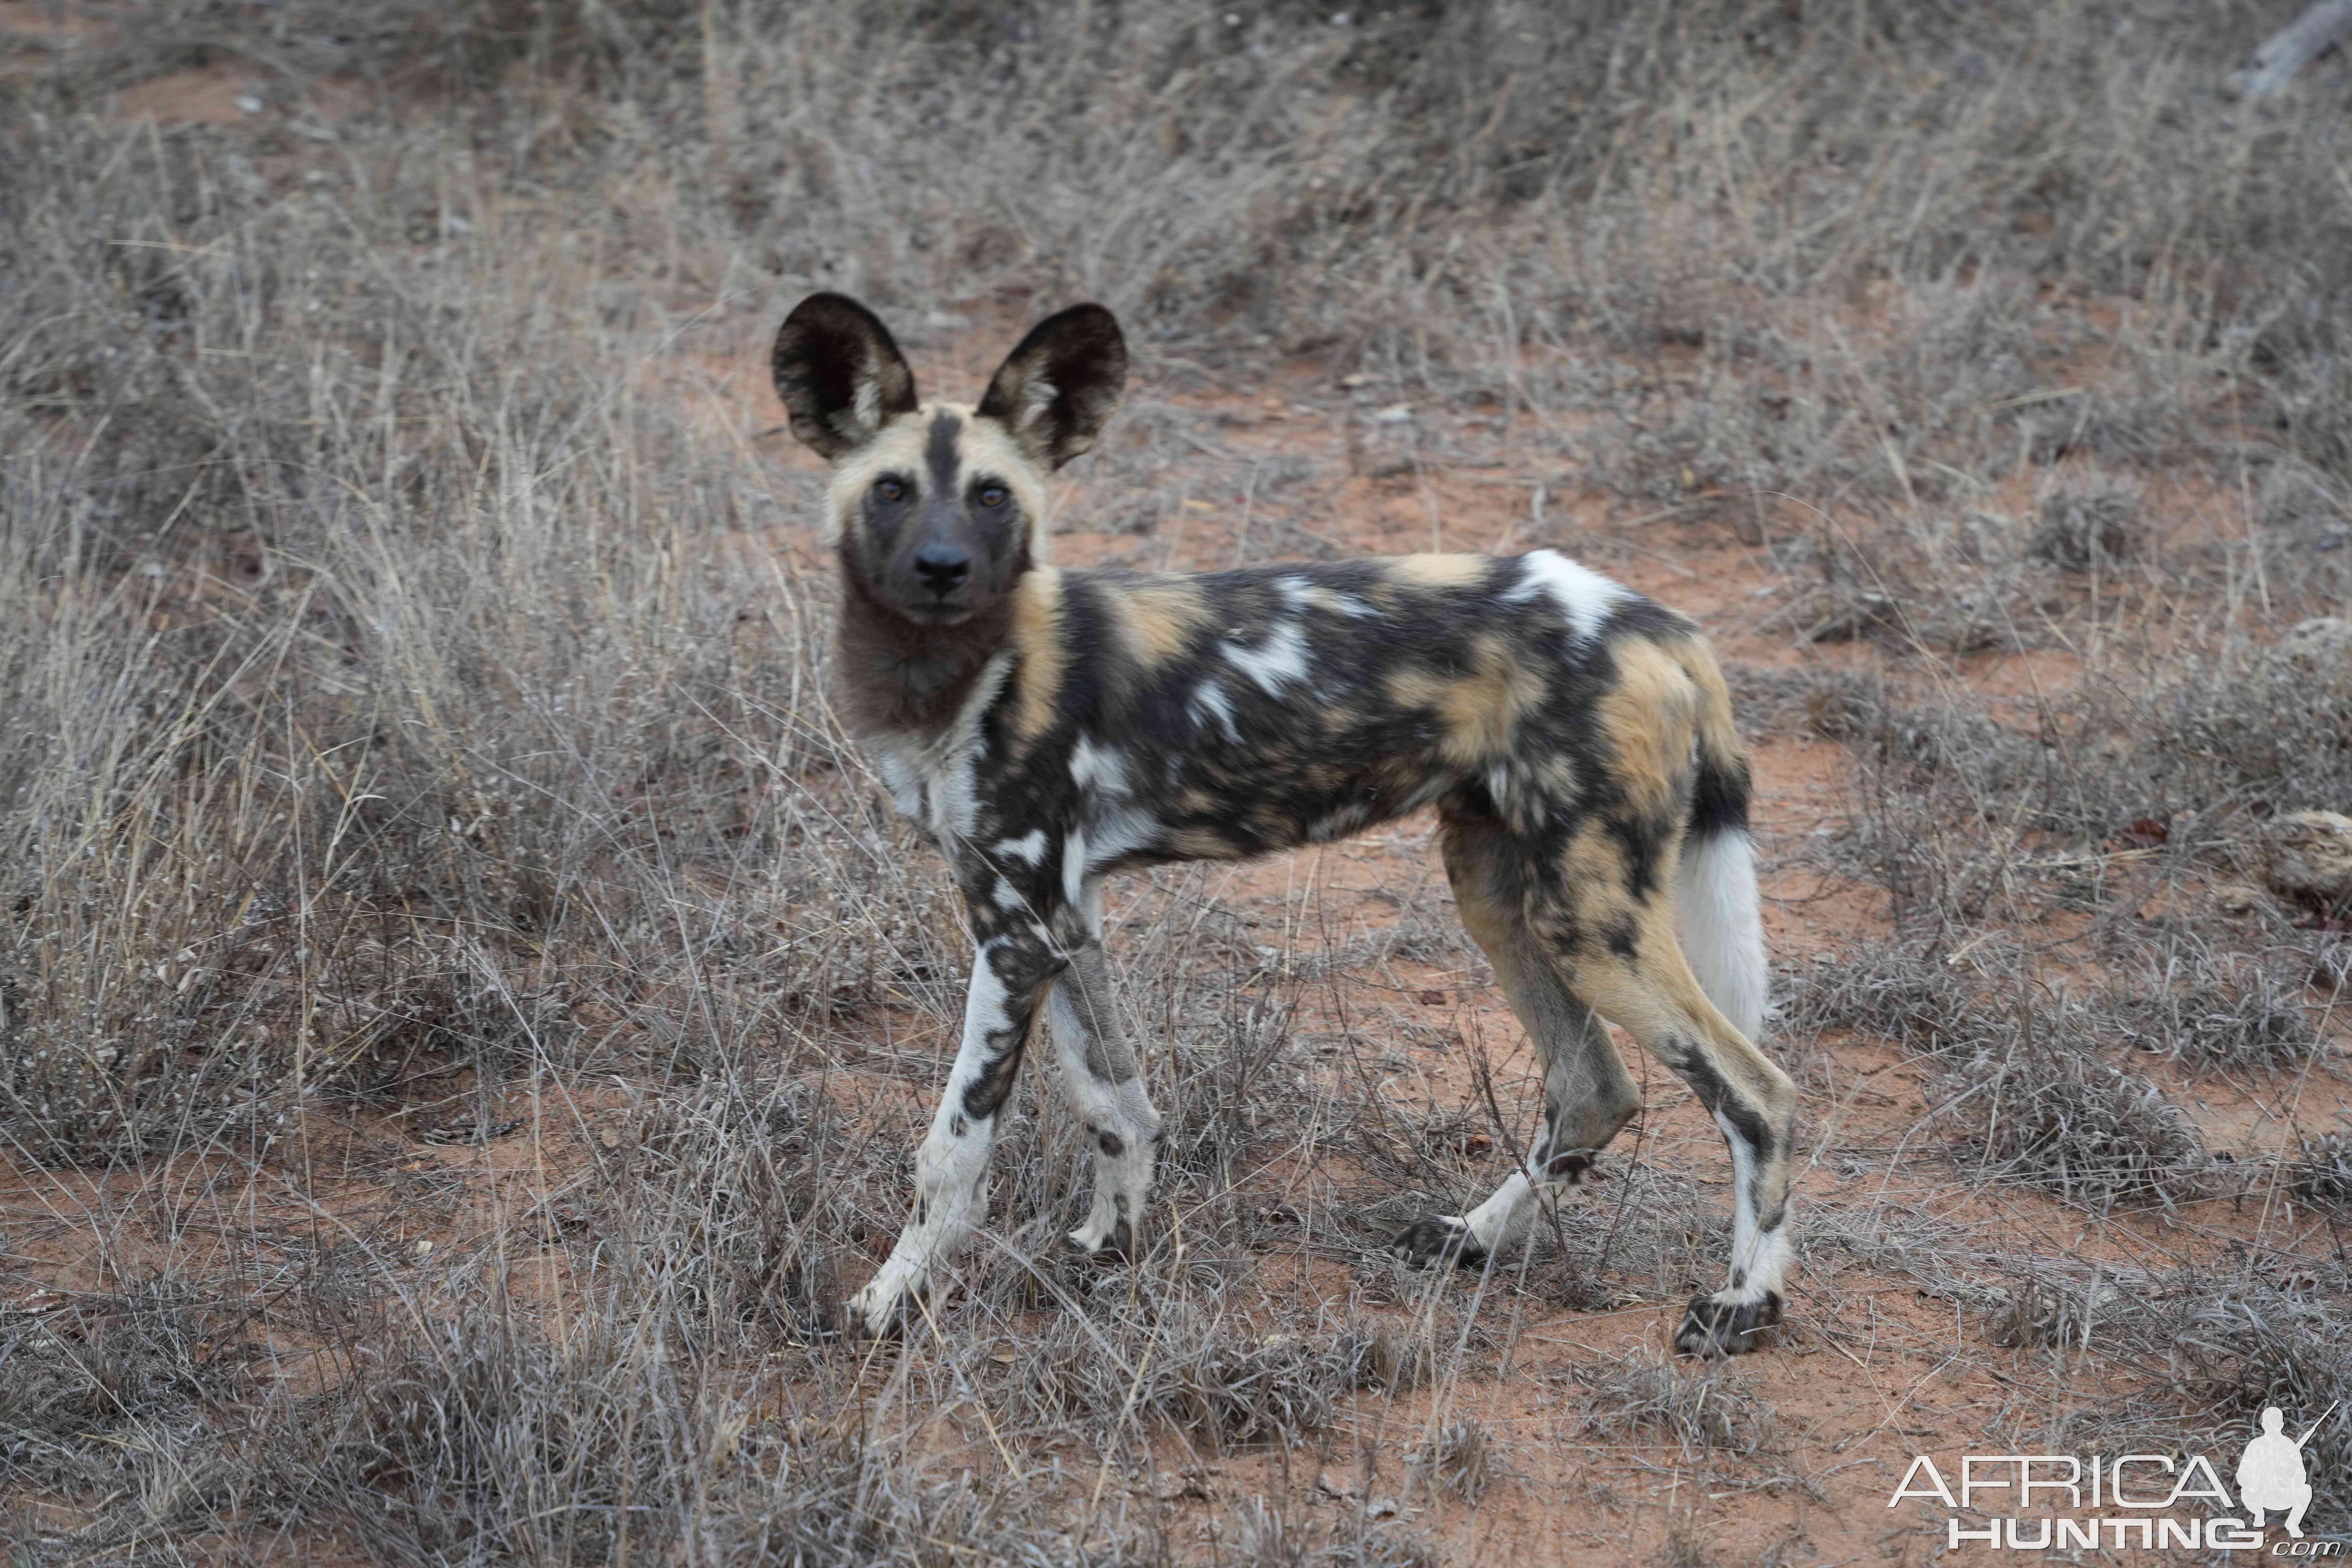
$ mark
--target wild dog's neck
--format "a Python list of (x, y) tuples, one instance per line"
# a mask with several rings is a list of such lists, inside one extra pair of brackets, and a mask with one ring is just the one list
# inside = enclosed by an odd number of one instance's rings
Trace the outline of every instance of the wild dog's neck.
[(882, 605), (867, 591), (854, 570), (842, 574), (844, 595), (839, 625), (840, 678), (850, 723), (859, 731), (931, 737), (953, 722), (990, 660), (1009, 641), (1013, 602), (1009, 596), (952, 626), (914, 623)]

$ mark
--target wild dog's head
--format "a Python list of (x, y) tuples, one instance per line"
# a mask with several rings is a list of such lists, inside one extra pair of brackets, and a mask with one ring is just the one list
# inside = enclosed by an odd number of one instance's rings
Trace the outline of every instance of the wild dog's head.
[(845, 574), (870, 599), (909, 621), (929, 625), (955, 624), (995, 607), (1043, 553), (1044, 476), (1088, 449), (1119, 400), (1128, 363), (1122, 334), (1109, 310), (1089, 303), (1067, 309), (1034, 327), (997, 370), (978, 406), (918, 402), (912, 374), (885, 326), (863, 306), (839, 294), (820, 293), (804, 300), (783, 322), (773, 347), (772, 373), (793, 434), (834, 465), (827, 517)]

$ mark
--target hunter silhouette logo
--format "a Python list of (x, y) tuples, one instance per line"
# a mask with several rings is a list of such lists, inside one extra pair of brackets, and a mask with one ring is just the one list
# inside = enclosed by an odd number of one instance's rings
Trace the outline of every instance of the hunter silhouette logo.
[(2266, 1511), (2285, 1511), (2284, 1527), (2291, 1537), (2302, 1537), (2302, 1519), (2314, 1496), (2304, 1468), (2303, 1448), (2337, 1406), (2334, 1405), (2298, 1438), (2288, 1438), (2284, 1430), (2284, 1413), (2278, 1406), (2267, 1406), (2261, 1415), (2262, 1433), (2250, 1442), (2240, 1460), (2236, 1472), (2241, 1501), (2254, 1529), (2262, 1529)]

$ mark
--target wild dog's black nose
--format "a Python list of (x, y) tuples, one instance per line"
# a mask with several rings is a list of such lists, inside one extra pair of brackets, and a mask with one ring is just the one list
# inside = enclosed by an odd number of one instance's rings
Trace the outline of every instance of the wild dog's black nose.
[(962, 549), (942, 542), (923, 544), (916, 553), (914, 563), (917, 572), (934, 595), (945, 597), (962, 583), (970, 569), (970, 555)]

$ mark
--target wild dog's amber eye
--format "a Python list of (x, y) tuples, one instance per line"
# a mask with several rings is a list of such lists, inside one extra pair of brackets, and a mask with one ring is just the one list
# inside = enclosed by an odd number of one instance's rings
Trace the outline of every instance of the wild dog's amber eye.
[(984, 508), (992, 510), (1003, 506), (1009, 499), (1009, 493), (1005, 486), (995, 484), (981, 486), (977, 493), (978, 503)]
[(905, 488), (902, 482), (897, 479), (886, 476), (877, 481), (874, 487), (874, 493), (877, 499), (885, 502), (896, 502), (904, 498)]

